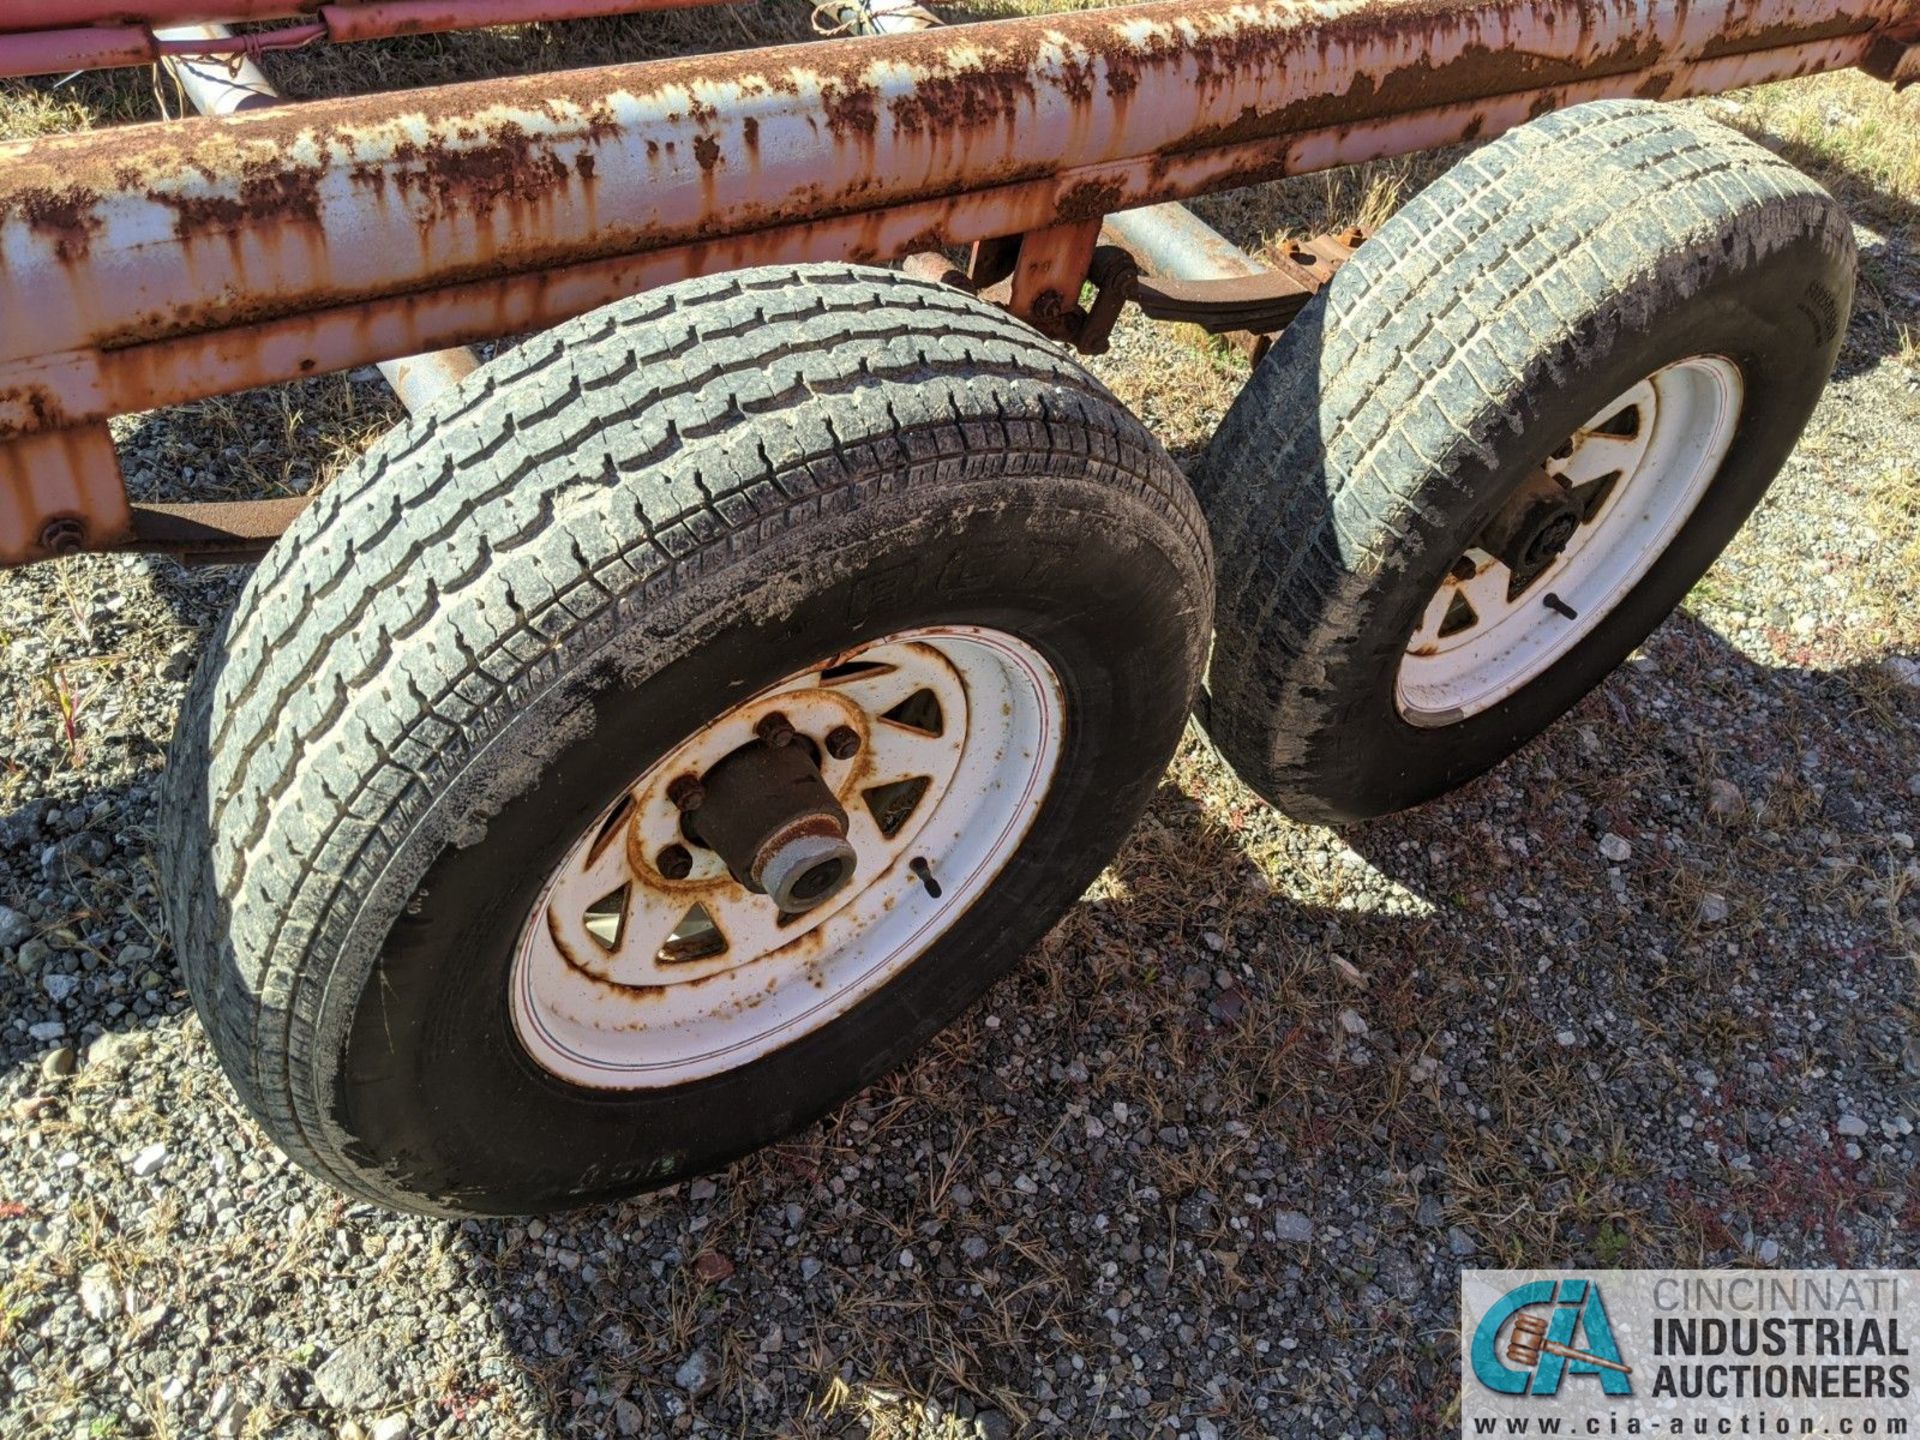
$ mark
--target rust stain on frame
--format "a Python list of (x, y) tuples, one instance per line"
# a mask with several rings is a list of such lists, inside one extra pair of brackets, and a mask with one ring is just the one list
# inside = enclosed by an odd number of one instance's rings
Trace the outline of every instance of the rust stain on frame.
[[(1045, 227), (1066, 215), (1079, 219), (1089, 171), (1084, 171), (678, 246), (439, 286), (372, 301), (300, 310), (248, 325), (201, 331), (104, 350), (88, 347), (0, 362), (0, 436), (86, 421), (553, 324), (646, 288), (701, 274), (770, 263), (830, 259), (875, 260)], [(1493, 134), (1544, 111), (1622, 92), (1619, 79), (1607, 79), (1259, 141), (1103, 166), (1101, 196), (1121, 209)], [(1736, 88), (1775, 76), (1830, 70), (1851, 62), (1853, 42), (1832, 42), (1707, 62), (1657, 72), (1661, 93), (1672, 96)]]
[(131, 513), (114, 444), (104, 424), (26, 436), (0, 445), (0, 566), (18, 565), (82, 549), (108, 548), (131, 538)]
[(0, 145), (0, 360), (85, 346), (112, 347), (458, 283), (727, 236), (1152, 157), (1156, 160), (1451, 105), (1812, 39), (1870, 35), (1914, 14), (1920, 0), (1647, 0), (1277, 0), (1163, 4), (535, 77)]
[(1544, 108), (1611, 93), (1676, 93), (1857, 62), (1878, 36), (1920, 21), (1920, 0), (1211, 0), (1120, 9), (514, 79), (0, 145), (0, 436), (545, 323), (613, 297), (614, 287), (793, 257), (880, 260), (913, 249), (1096, 217), (1103, 211), (1496, 131)]

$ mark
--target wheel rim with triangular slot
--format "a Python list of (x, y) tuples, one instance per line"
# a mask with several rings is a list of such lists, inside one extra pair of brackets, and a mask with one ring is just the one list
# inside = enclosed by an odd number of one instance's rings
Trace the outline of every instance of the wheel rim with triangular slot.
[(1431, 597), (1402, 656), (1396, 679), (1396, 706), (1407, 723), (1428, 728), (1449, 725), (1492, 708), (1548, 672), (1620, 605), (1686, 525), (1727, 457), (1741, 416), (1745, 388), (1738, 366), (1719, 356), (1697, 356), (1668, 365), (1629, 389), (1602, 409), (1545, 463), (1545, 473), (1568, 490), (1578, 517), (1562, 550), (1540, 570), (1517, 574), (1487, 550), (1469, 546)]
[[(625, 787), (578, 839), (550, 876), (521, 933), (509, 982), (515, 1035), (535, 1062), (565, 1081), (601, 1089), (647, 1089), (687, 1083), (741, 1067), (832, 1022), (886, 985), (944, 933), (1013, 857), (1043, 802), (1058, 762), (1066, 716), (1056, 672), (1031, 645), (1005, 632), (951, 625), (895, 634), (796, 673), (728, 710)], [(672, 791), (677, 779), (705, 773), (777, 713), (811, 746), (821, 775), (847, 813), (847, 837), (858, 857), (853, 883), (814, 910), (790, 916), (735, 878), (716, 854), (690, 841)]]

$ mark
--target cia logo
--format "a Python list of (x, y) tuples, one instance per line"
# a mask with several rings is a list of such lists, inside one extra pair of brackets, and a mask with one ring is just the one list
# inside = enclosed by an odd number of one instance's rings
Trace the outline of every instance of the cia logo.
[(1597, 1284), (1585, 1278), (1568, 1277), (1530, 1282), (1508, 1292), (1482, 1316), (1473, 1335), (1470, 1355), (1475, 1378), (1489, 1390), (1506, 1395), (1555, 1396), (1567, 1375), (1597, 1377), (1606, 1396), (1631, 1396), (1631, 1368), (1623, 1362)]

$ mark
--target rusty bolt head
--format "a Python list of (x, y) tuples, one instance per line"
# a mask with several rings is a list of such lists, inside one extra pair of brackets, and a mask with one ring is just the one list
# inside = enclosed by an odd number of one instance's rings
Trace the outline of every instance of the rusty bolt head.
[(655, 866), (659, 874), (670, 880), (686, 879), (692, 869), (692, 857), (685, 845), (671, 844), (662, 849), (656, 857)]
[(670, 783), (667, 793), (669, 799), (681, 812), (691, 812), (699, 809), (705, 799), (705, 789), (697, 777), (690, 773), (679, 777)]
[(756, 732), (759, 738), (767, 744), (776, 748), (788, 745), (793, 739), (795, 735), (794, 727), (782, 712), (773, 712), (764, 717), (757, 725)]
[(842, 725), (834, 728), (827, 734), (824, 744), (827, 752), (833, 759), (846, 760), (857, 754), (861, 746), (861, 738), (858, 732), (851, 727)]
[(86, 528), (83, 521), (72, 517), (63, 517), (49, 521), (43, 528), (39, 537), (41, 547), (50, 554), (61, 555), (75, 553), (83, 548), (86, 540)]

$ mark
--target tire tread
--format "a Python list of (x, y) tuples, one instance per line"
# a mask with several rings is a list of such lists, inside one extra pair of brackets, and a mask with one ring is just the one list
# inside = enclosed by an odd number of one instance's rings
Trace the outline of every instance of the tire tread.
[(1227, 417), (1193, 478), (1211, 527), (1219, 572), (1216, 645), (1206, 714), (1211, 738), (1245, 781), (1286, 812), (1310, 821), (1347, 818), (1329, 788), (1318, 741), (1335, 721), (1325, 679), (1341, 648), (1363, 630), (1384, 586), (1412, 557), (1416, 530), (1473, 499), (1458, 477), (1493, 458), (1500, 430), (1519, 427), (1533, 394), (1571, 374), (1583, 350), (1616, 328), (1648, 323), (1633, 307), (1657, 276), (1685, 288), (1684, 270), (1732, 243), (1759, 249), (1813, 234), (1834, 251), (1852, 252), (1851, 229), (1829, 195), (1778, 156), (1691, 110), (1619, 100), (1548, 115), (1474, 152), (1422, 192), (1370, 240), (1281, 337)]
[(1018, 321), (963, 294), (882, 271), (818, 265), (708, 277), (635, 298), (530, 340), (391, 433), (321, 495), (261, 564), (196, 676), (170, 758), (161, 842), (165, 895), (177, 949), (202, 1018), (243, 1101), (294, 1158), (345, 1189), (385, 1204), (422, 1209), (328, 1130), (321, 1028), (330, 965), (395, 849), (390, 837), (417, 824), (486, 745), (501, 715), (521, 711), (563, 677), (554, 649), (563, 635), (576, 649), (631, 626), (702, 578), (742, 565), (780, 536), (911, 486), (963, 483), (970, 457), (1006, 455), (1008, 472), (1043, 474), (1064, 455), (1084, 456), (1084, 477), (1125, 495), (1146, 524), (1208, 573), (1206, 527), (1185, 480), (1139, 423), (1082, 367)]

